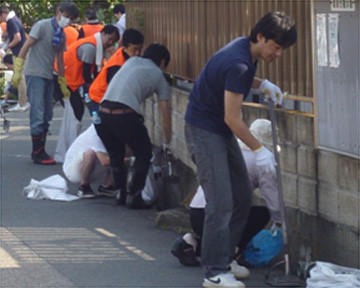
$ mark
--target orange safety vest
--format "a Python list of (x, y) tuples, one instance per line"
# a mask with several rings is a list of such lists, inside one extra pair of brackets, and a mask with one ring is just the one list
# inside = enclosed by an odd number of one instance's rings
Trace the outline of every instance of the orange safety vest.
[[(73, 27), (72, 26), (68, 26), (63, 29), (66, 39), (66, 46), (67, 48), (73, 43), (77, 40), (79, 34), (77, 30)], [(55, 58), (54, 63), (54, 69), (57, 73), (58, 71), (57, 61)]]
[(104, 27), (104, 25), (100, 24), (84, 24), (80, 27), (82, 27), (84, 34), (84, 38), (94, 35), (96, 33), (101, 31)]
[(89, 96), (94, 102), (99, 103), (101, 102), (108, 86), (107, 79), (107, 73), (109, 68), (115, 66), (121, 66), (125, 63), (126, 59), (123, 54), (123, 51), (124, 47), (120, 47), (116, 52), (108, 61), (97, 76), (91, 85), (89, 89)]
[(66, 47), (68, 47), (77, 40), (79, 33), (75, 28), (71, 26), (68, 26), (64, 28), (64, 32), (66, 36)]
[(65, 77), (67, 81), (67, 84), (72, 91), (74, 92), (82, 85), (86, 82), (83, 78), (83, 62), (78, 59), (77, 54), (77, 49), (82, 45), (88, 43), (94, 45), (96, 48), (96, 39), (94, 35), (89, 37), (78, 40), (68, 47), (68, 50), (64, 53), (64, 57)]

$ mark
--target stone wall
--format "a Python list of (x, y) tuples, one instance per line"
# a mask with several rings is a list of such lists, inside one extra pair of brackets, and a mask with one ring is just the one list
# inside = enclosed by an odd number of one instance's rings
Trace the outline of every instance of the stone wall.
[[(359, 221), (360, 217), (359, 210), (359, 183), (360, 175), (359, 160), (331, 152), (314, 148), (314, 118), (278, 110), (276, 116), (279, 135), (279, 143), (281, 147), (280, 162), (288, 227), (290, 248), (290, 257), (292, 264), (300, 260), (319, 260), (332, 262), (337, 264), (359, 268)], [(180, 184), (169, 188), (169, 195), (168, 208), (179, 206), (181, 202), (190, 193), (194, 192), (197, 186), (194, 165), (191, 161), (187, 152), (184, 136), (184, 123), (183, 116), (186, 108), (188, 93), (176, 88), (172, 88), (172, 97), (173, 151), (178, 163), (178, 172), (182, 180)], [(148, 99), (144, 106), (146, 123), (154, 145), (160, 145), (162, 140), (158, 109), (155, 99)], [(245, 106), (243, 112), (244, 121), (248, 124), (258, 118), (269, 118), (267, 107), (253, 107)]]

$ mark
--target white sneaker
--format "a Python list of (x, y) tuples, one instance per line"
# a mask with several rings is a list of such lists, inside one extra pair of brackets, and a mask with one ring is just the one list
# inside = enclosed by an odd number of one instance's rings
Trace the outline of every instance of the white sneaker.
[(17, 103), (16, 106), (12, 107), (7, 110), (10, 112), (18, 112), (22, 111), (21, 106), (20, 107), (19, 103)]
[(235, 288), (246, 288), (245, 284), (240, 281), (236, 280), (233, 274), (229, 273), (224, 273), (226, 274), (220, 274), (213, 277), (208, 278), (204, 278), (203, 287), (208, 288), (226, 288), (230, 287)]
[(228, 271), (236, 277), (234, 278), (240, 279), (248, 277), (250, 274), (250, 272), (246, 267), (239, 265), (234, 259), (230, 265), (230, 271)]
[(20, 105), (20, 109), (23, 111), (21, 112), (25, 112), (29, 110), (30, 108), (30, 104), (28, 101), (25, 105), (21, 106)]
[(10, 108), (8, 111), (11, 112), (24, 112), (28, 111), (30, 107), (30, 103), (28, 101), (25, 105), (21, 106), (20, 105), (18, 102), (15, 107)]

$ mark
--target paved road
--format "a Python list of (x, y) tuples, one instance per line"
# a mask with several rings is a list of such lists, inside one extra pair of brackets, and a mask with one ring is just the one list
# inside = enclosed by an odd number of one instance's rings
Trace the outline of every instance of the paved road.
[[(154, 218), (155, 210), (136, 211), (117, 206), (114, 199), (100, 198), (70, 202), (62, 202), (46, 200), (29, 200), (22, 193), (23, 188), (28, 185), (31, 179), (41, 180), (55, 174), (63, 175), (59, 165), (45, 167), (33, 164), (30, 159), (31, 146), (28, 123), (29, 112), (6, 114), (7, 119), (11, 121), (9, 133), (4, 133), (1, 122), (0, 147), (1, 166), (0, 203), (0, 288), (14, 287), (18, 288), (25, 287), (173, 287), (201, 287), (202, 279), (202, 268), (190, 268), (181, 266), (169, 252), (171, 244), (178, 235), (174, 231), (162, 230), (155, 225)], [(54, 118), (51, 128), (52, 135), (48, 137), (47, 149), (49, 153), (54, 153), (63, 109), (58, 105), (54, 111)], [(248, 287), (267, 287), (264, 283), (265, 269), (253, 269), (249, 280), (244, 281)], [(76, 193), (76, 185), (68, 183), (70, 193)], [(87, 114), (84, 120), (84, 129), (88, 125), (90, 120)]]

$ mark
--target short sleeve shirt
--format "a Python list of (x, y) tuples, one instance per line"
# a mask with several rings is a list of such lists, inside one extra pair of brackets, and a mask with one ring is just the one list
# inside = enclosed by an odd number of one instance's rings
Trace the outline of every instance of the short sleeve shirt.
[(140, 113), (141, 103), (147, 98), (151, 96), (155, 93), (159, 100), (170, 100), (169, 86), (161, 70), (152, 60), (134, 56), (127, 60), (120, 70), (115, 74), (110, 82), (106, 92), (102, 101), (106, 100), (121, 103), (127, 105), (138, 113)]
[(236, 39), (228, 44), (213, 55), (204, 67), (196, 81), (190, 96), (185, 117), (185, 121), (200, 128), (225, 137), (230, 137), (233, 133), (224, 121), (224, 91), (227, 90), (235, 93), (242, 94), (246, 97), (251, 88), (256, 71), (256, 64), (253, 63), (250, 51), (250, 41), (248, 37), (242, 37)]
[(12, 54), (17, 57), (22, 47), (26, 40), (26, 36), (25, 31), (23, 25), (19, 19), (15, 16), (7, 21), (7, 33), (9, 37), (9, 43), (13, 41), (14, 37), (15, 34), (20, 33), (21, 40), (20, 41), (17, 45), (11, 48)]
[(88, 43), (83, 43), (77, 50), (77, 56), (80, 61), (90, 64), (92, 64), (95, 62), (96, 54), (96, 46), (92, 44)]
[(59, 46), (53, 46), (52, 41), (53, 31), (53, 27), (50, 19), (45, 19), (37, 22), (32, 28), (28, 36), (35, 38), (37, 40), (30, 48), (27, 56), (25, 65), (24, 70), (24, 75), (43, 77), (41, 78), (52, 79), (53, 75), (54, 60), (57, 53), (61, 51), (65, 51), (66, 47), (66, 39), (64, 36)]

